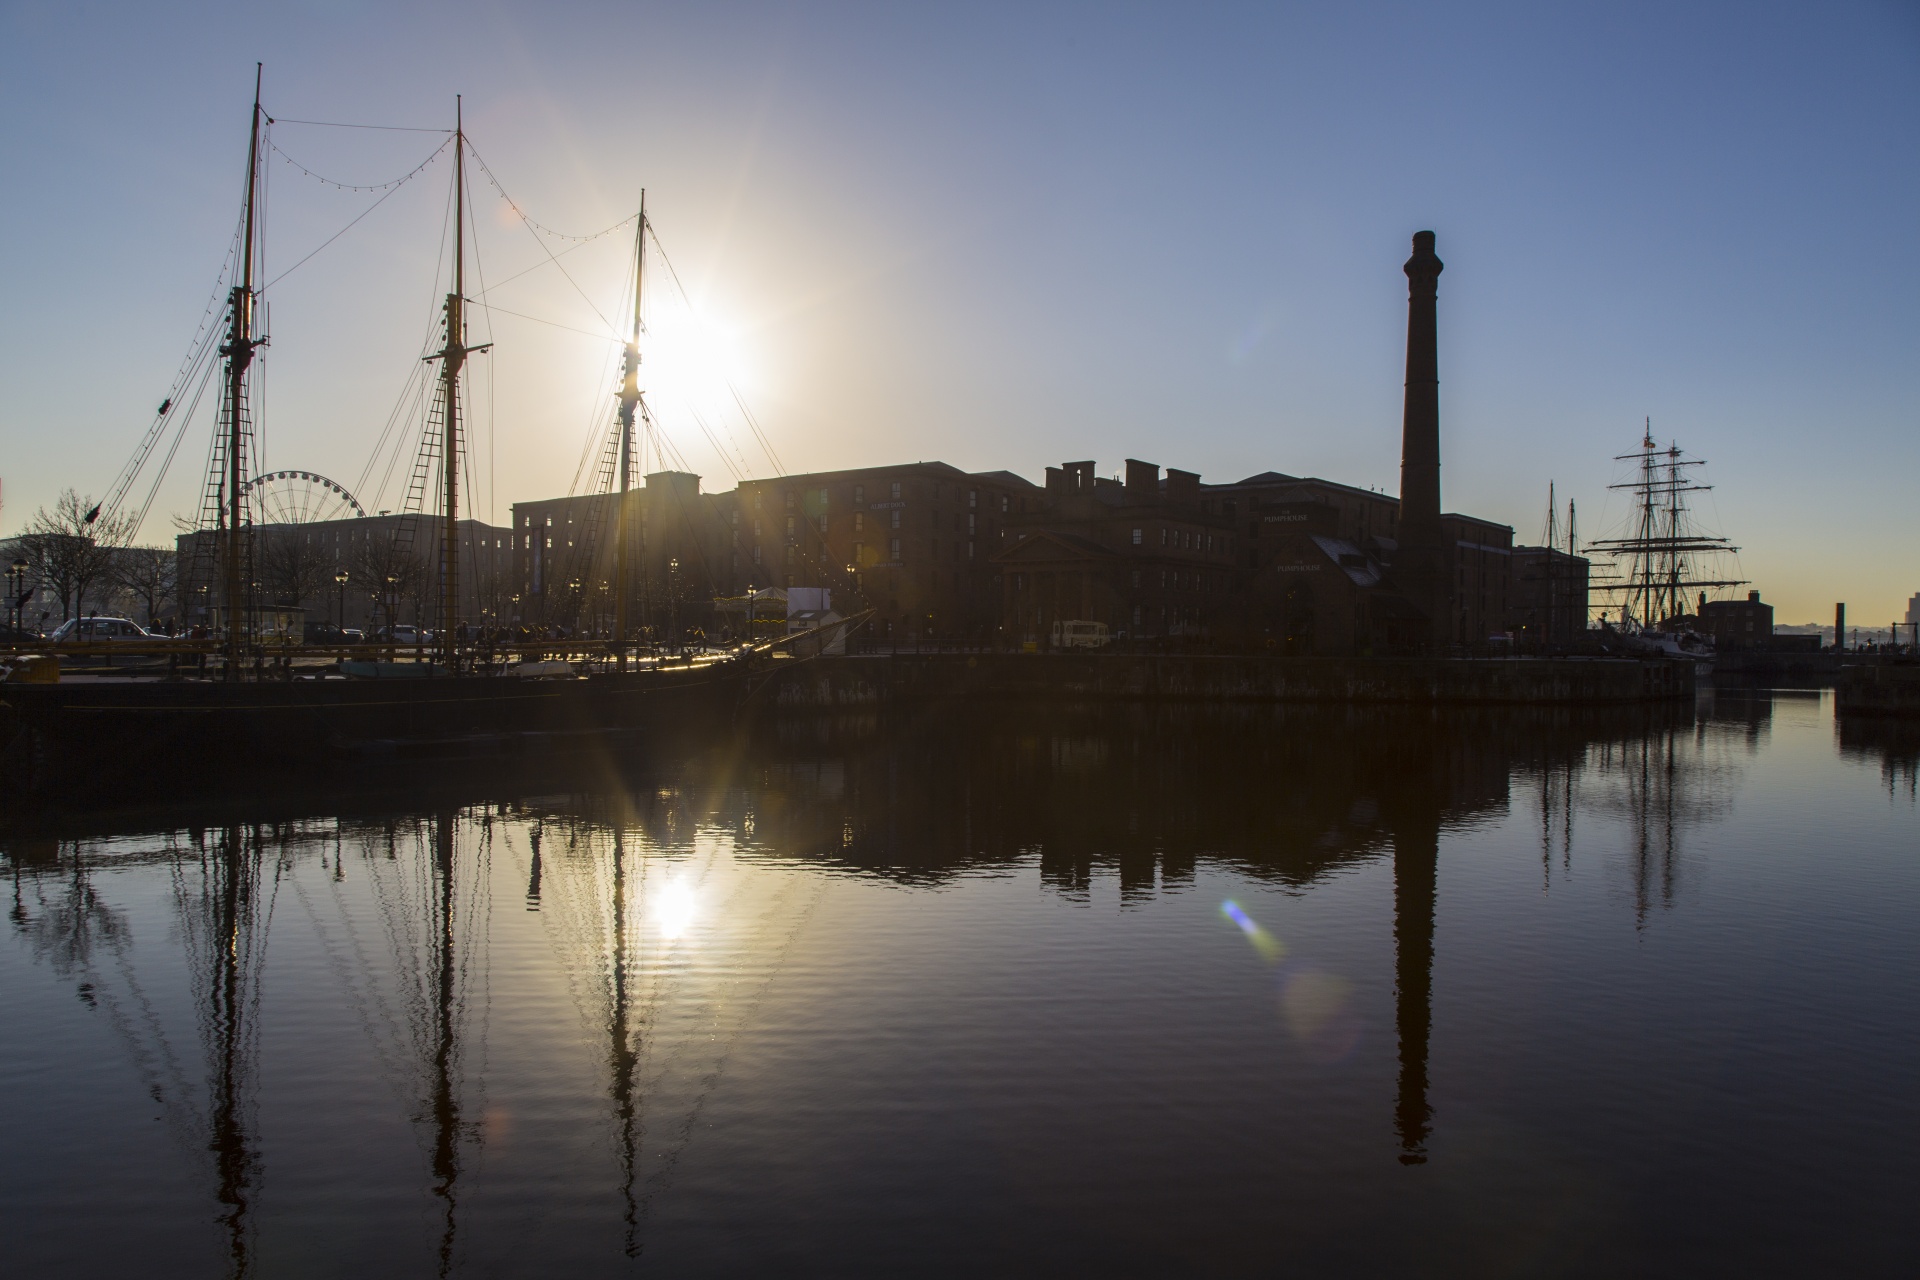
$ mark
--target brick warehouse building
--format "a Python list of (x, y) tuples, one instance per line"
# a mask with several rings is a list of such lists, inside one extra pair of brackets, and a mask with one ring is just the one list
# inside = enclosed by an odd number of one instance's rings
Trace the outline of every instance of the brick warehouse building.
[[(762, 587), (828, 587), (839, 610), (875, 609), (871, 634), (878, 639), (991, 636), (999, 617), (991, 554), (998, 548), (1005, 519), (1037, 504), (1039, 489), (1008, 471), (970, 474), (943, 462), (915, 463), (747, 480), (730, 492), (702, 493), (699, 476), (677, 472), (655, 473), (629, 495), (630, 625), (636, 628), (715, 628), (713, 600)], [(607, 631), (612, 613), (615, 495), (590, 495), (517, 503), (513, 506), (514, 612), (525, 623)]]
[[(713, 598), (737, 592), (735, 558), (729, 539), (735, 495), (701, 493), (700, 476), (683, 472), (657, 472), (628, 493), (629, 625), (633, 632), (659, 634), (713, 626)], [(600, 494), (515, 503), (512, 508), (513, 588), (507, 610), (509, 618), (530, 625), (610, 632), (613, 612), (618, 494)]]
[[(1317, 478), (1265, 472), (1232, 484), (1206, 485), (1193, 473), (1128, 459), (1124, 480), (1097, 477), (1090, 461), (1049, 468), (1042, 501), (1028, 514), (1009, 519), (1007, 545), (995, 559), (1001, 571), (1002, 633), (1010, 640), (1045, 640), (1056, 620), (1104, 621), (1114, 635), (1137, 639), (1204, 638), (1225, 646), (1307, 654), (1367, 653), (1391, 648), (1385, 632), (1407, 609), (1388, 580), (1397, 551), (1398, 498)], [(1439, 518), (1444, 544), (1440, 562), (1452, 585), (1449, 616), (1438, 621), (1439, 643), (1451, 649), (1481, 649), (1503, 641), (1512, 624), (1512, 529), (1457, 512)]]
[(1039, 506), (1040, 490), (1023, 478), (1006, 471), (968, 473), (941, 461), (803, 474), (742, 483), (736, 491), (731, 530), (739, 586), (823, 586), (834, 590), (837, 609), (844, 613), (852, 606), (876, 611), (870, 634), (882, 642), (924, 637), (990, 638), (1000, 620), (993, 558), (1008, 522)]
[(1001, 583), (1000, 626), (1006, 639), (1045, 641), (1054, 622), (1076, 619), (1105, 622), (1114, 636), (1145, 637), (1203, 636), (1237, 584), (1233, 518), (1203, 491), (1196, 474), (1170, 469), (1163, 482), (1157, 464), (1127, 460), (1124, 481), (1095, 476), (1093, 462), (1072, 462), (1047, 470), (1044, 494), (1028, 513), (1009, 516), (1005, 546), (995, 558)]

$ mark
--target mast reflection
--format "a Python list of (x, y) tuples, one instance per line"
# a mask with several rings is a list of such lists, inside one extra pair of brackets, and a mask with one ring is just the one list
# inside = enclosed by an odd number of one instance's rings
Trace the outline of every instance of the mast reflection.
[(444, 1225), (438, 1256), (440, 1277), (451, 1273), (456, 1232), (456, 1187), (460, 1172), (460, 1103), (455, 1084), (456, 1057), (455, 986), (454, 849), (455, 815), (444, 811), (434, 817), (434, 895), (432, 903), (435, 970), (433, 1019), (434, 1031), (431, 1111), (434, 1137), (432, 1154), (433, 1194), (444, 1203)]
[(223, 827), (210, 859), (203, 862), (203, 875), (210, 891), (203, 896), (206, 995), (202, 1033), (212, 1067), (209, 1148), (215, 1160), (220, 1221), (226, 1232), (230, 1274), (236, 1277), (250, 1274), (250, 1196), (258, 1176), (257, 1158), (248, 1133), (247, 1091), (255, 1075), (257, 981), (253, 979), (253, 921), (262, 856), (260, 830)]
[[(1719, 738), (1702, 734), (1691, 712), (1419, 714), (1330, 708), (1035, 707), (931, 710), (901, 717), (766, 722), (723, 746), (527, 799), (452, 795), (425, 816), (384, 811), (262, 826), (233, 818), (141, 854), (171, 868), (205, 1060), (204, 1073), (173, 1063), (154, 1016), (138, 1012), (125, 919), (99, 897), (77, 842), (70, 862), (11, 841), (14, 928), (122, 1032), (145, 1086), (193, 1123), (196, 1178), (207, 1177), (229, 1275), (255, 1271), (263, 1148), (257, 1112), (260, 978), (275, 886), (311, 854), (340, 913), (339, 971), (422, 1150), (404, 1166), (408, 1186), (433, 1212), (408, 1238), (441, 1277), (460, 1269), (461, 1213), (474, 1217), (479, 1103), (463, 1072), (477, 1033), (473, 965), (486, 963), (490, 841), (527, 839), (528, 864), (500, 870), (501, 922), (550, 940), (579, 1005), (573, 1063), (590, 1069), (601, 1153), (593, 1176), (627, 1258), (642, 1253), (651, 1197), (666, 1184), (759, 1001), (826, 883), (854, 875), (922, 887), (1016, 866), (1058, 898), (1136, 909), (1212, 874), (1299, 892), (1363, 864), (1392, 872), (1376, 919), (1391, 918), (1396, 1070), (1391, 1145), (1378, 1118), (1379, 1156), (1412, 1166), (1442, 1159), (1446, 1120), (1432, 1105), (1441, 832), (1539, 796), (1541, 857), (1571, 862), (1574, 809), (1625, 837), (1637, 911), (1670, 900), (1687, 828), (1725, 812), (1740, 743), (1753, 738), (1753, 715)], [(681, 939), (641, 924), (662, 914), (662, 896), (736, 852), (813, 874), (735, 878)], [(349, 903), (385, 932), (390, 954), (369, 956), (347, 940)], [(366, 860), (342, 880), (351, 831)]]

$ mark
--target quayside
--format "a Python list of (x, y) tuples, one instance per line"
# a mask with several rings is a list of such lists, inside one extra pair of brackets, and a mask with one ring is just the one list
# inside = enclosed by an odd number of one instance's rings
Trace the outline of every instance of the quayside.
[(493, 755), (556, 749), (570, 740), (597, 735), (643, 732), (696, 717), (728, 722), (748, 688), (752, 659), (729, 659), (552, 680), (479, 675), (383, 680), (296, 680), (271, 683), (85, 678), (50, 684), (10, 684), (0, 709), (0, 775), (6, 787), (27, 793), (209, 784), (217, 772), (256, 776), (264, 771), (319, 767), (365, 757)]

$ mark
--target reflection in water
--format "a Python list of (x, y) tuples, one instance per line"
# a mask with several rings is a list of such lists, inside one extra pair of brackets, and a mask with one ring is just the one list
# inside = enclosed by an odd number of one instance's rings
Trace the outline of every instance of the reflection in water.
[(260, 829), (223, 828), (211, 850), (201, 841), (199, 864), (202, 892), (182, 897), (182, 921), (206, 991), (201, 1037), (213, 1069), (209, 1148), (215, 1156), (218, 1182), (219, 1219), (226, 1228), (231, 1275), (247, 1275), (250, 1249), (249, 1197), (259, 1173), (248, 1130), (254, 1117), (250, 1087), (257, 1076), (259, 969), (264, 953), (271, 898), (264, 913), (258, 910), (263, 852)]
[[(1765, 716), (1746, 710), (1450, 715), (1329, 710), (1111, 708), (986, 714), (946, 708), (897, 719), (791, 720), (656, 769), (606, 770), (611, 782), (527, 799), (477, 795), (428, 813), (285, 817), (147, 836), (6, 844), (14, 880), (13, 926), (35, 959), (110, 1021), (143, 1087), (211, 1153), (214, 1212), (233, 1276), (254, 1270), (263, 1145), (259, 1137), (260, 980), (277, 893), (289, 884), (336, 985), (422, 1141), (437, 1275), (460, 1271), (463, 1192), (489, 1139), (468, 1064), (485, 1057), (494, 858), (519, 920), (545, 942), (579, 1014), (612, 1147), (602, 1186), (616, 1202), (621, 1253), (640, 1257), (652, 1214), (766, 992), (836, 876), (928, 889), (1026, 866), (1058, 901), (1087, 905), (1108, 876), (1126, 913), (1190, 889), (1202, 869), (1299, 895), (1346, 869), (1390, 859), (1397, 1072), (1392, 1152), (1401, 1165), (1426, 1165), (1439, 1118), (1429, 1099), (1441, 842), (1448, 833), (1506, 813), (1515, 789), (1537, 807), (1545, 884), (1573, 865), (1576, 820), (1623, 830), (1636, 918), (1673, 903), (1688, 831), (1727, 815), (1745, 755), (1765, 742)], [(95, 891), (95, 866), (159, 866), (170, 879), (206, 1058), (204, 1112), (189, 1117), (190, 1073), (170, 1050), (163, 1012), (142, 991), (129, 916)], [(1292, 962), (1239, 900), (1221, 908), (1274, 966), (1282, 1015), (1300, 1039), (1337, 1058), (1357, 1040), (1346, 981)]]
[(1396, 825), (1394, 845), (1394, 914), (1396, 1017), (1399, 1051), (1399, 1085), (1395, 1121), (1403, 1165), (1424, 1163), (1432, 1113), (1428, 1103), (1428, 1054), (1431, 1025), (1431, 984), (1438, 859), (1439, 814), (1414, 805), (1415, 810)]
[(1871, 761), (1878, 764), (1883, 785), (1890, 800), (1904, 800), (1910, 807), (1920, 800), (1920, 724), (1908, 719), (1869, 716), (1842, 718), (1836, 728), (1841, 755), (1846, 758)]

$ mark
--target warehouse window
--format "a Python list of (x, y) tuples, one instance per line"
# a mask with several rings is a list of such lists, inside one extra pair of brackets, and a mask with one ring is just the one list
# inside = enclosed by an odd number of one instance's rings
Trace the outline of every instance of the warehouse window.
[(1131, 538), (1132, 545), (1138, 546), (1143, 544), (1143, 530), (1140, 528), (1133, 528)]
[(902, 489), (900, 481), (893, 481), (890, 486), (891, 498), (895, 500), (900, 499)]

